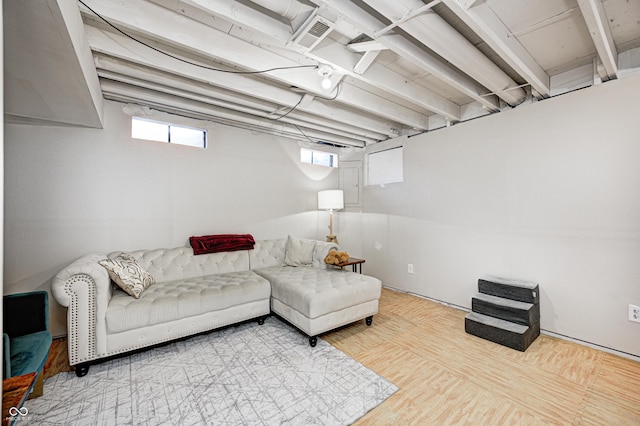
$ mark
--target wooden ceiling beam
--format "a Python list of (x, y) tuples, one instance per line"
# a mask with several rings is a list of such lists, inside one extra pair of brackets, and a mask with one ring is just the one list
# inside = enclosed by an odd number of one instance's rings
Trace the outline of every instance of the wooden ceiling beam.
[[(123, 0), (115, 3), (92, 0), (91, 7), (112, 23), (127, 31), (134, 32), (197, 55), (219, 60), (236, 65), (241, 70), (259, 70), (278, 67), (294, 67), (314, 64), (308, 60), (299, 62), (274, 53), (260, 47), (174, 13), (164, 8), (139, 0)], [(388, 101), (382, 97), (343, 82), (335, 99), (335, 103), (342, 103), (356, 109), (394, 121), (413, 128), (428, 129), (428, 117), (402, 105)], [(295, 86), (320, 96), (328, 96), (321, 87), (321, 80), (314, 68), (269, 71), (261, 75), (288, 85)], [(178, 61), (167, 58), (173, 66)], [(168, 22), (171, 26), (173, 31), (167, 31)]]
[(441, 0), (453, 12), (481, 38), (504, 60), (519, 74), (543, 97), (548, 97), (550, 93), (549, 76), (515, 37), (509, 36), (511, 32), (485, 1), (472, 4), (458, 0)]
[(578, 0), (578, 4), (584, 19), (594, 43), (600, 60), (604, 68), (609, 79), (613, 79), (618, 77), (618, 56), (611, 30), (609, 26), (603, 4), (600, 0)]
[[(109, 33), (93, 27), (87, 27), (86, 31), (91, 47), (94, 51), (94, 60), (97, 67), (109, 69), (125, 74), (127, 68), (131, 68), (131, 73), (135, 73), (137, 68), (146, 68), (151, 75), (154, 69), (172, 76), (192, 81), (195, 87), (200, 83), (232, 92), (241, 99), (253, 99), (256, 104), (265, 103), (292, 108), (298, 103), (301, 94), (268, 83), (262, 80), (242, 75), (217, 73), (181, 62), (167, 63), (162, 55), (119, 35)], [(345, 108), (338, 104), (332, 104), (315, 97), (313, 102), (306, 106), (299, 105), (297, 109), (317, 117), (318, 122), (335, 122), (334, 126), (344, 126), (352, 131), (358, 129), (359, 133), (367, 138), (380, 139), (395, 136), (390, 130), (396, 123), (358, 113), (349, 108)]]
[(385, 24), (353, 3), (336, 0), (311, 0), (318, 5), (323, 4), (333, 9), (342, 15), (353, 25), (365, 34), (403, 58), (436, 77), (446, 84), (475, 100), (491, 111), (499, 111), (499, 104), (497, 98), (484, 87), (448, 64), (429, 54), (399, 34), (389, 34), (378, 37), (377, 35), (385, 28)]

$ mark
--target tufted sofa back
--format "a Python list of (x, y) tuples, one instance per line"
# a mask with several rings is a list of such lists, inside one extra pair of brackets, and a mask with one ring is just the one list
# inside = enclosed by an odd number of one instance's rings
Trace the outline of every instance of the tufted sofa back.
[[(157, 282), (164, 282), (210, 275), (249, 270), (249, 255), (247, 250), (194, 255), (192, 247), (180, 247), (168, 249), (140, 250), (131, 252), (140, 262), (142, 266), (152, 275)], [(113, 257), (121, 252), (109, 253), (109, 257)]]
[(282, 265), (284, 260), (285, 254), (286, 239), (276, 239), (272, 240), (260, 240), (256, 242), (254, 249), (249, 251), (250, 266), (251, 270), (255, 269)]
[[(282, 266), (284, 261), (287, 239), (276, 239), (272, 240), (257, 240), (253, 250), (249, 250), (249, 262), (251, 270), (275, 266)], [(330, 250), (339, 250), (339, 246), (333, 243), (329, 243), (321, 241), (317, 241), (314, 251), (312, 266), (318, 268), (325, 268), (328, 266), (324, 263), (324, 259)]]
[[(283, 265), (285, 254), (286, 239), (257, 240), (253, 250), (245, 250), (194, 255), (192, 247), (181, 247), (166, 249), (140, 250), (129, 252), (139, 260), (142, 267), (146, 269), (158, 283), (225, 273), (243, 271)], [(338, 249), (337, 245), (318, 241), (314, 250), (313, 267), (326, 267), (323, 260), (330, 249)], [(122, 252), (113, 252), (108, 255), (109, 259), (116, 256)]]

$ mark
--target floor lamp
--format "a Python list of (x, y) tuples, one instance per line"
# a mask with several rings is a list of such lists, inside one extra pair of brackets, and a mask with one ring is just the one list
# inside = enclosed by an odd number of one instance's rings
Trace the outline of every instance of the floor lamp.
[(330, 232), (327, 237), (327, 242), (334, 242), (338, 245), (337, 236), (333, 235), (333, 211), (344, 209), (343, 190), (324, 190), (318, 192), (318, 210), (328, 210), (330, 215), (330, 223), (329, 228)]

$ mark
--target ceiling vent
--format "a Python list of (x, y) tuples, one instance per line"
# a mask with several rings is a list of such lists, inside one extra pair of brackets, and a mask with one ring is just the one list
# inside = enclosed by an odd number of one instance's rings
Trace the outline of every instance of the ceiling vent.
[(334, 23), (322, 17), (315, 14), (312, 14), (299, 29), (294, 35), (289, 43), (301, 46), (306, 52), (312, 49), (326, 37), (331, 31), (335, 25)]

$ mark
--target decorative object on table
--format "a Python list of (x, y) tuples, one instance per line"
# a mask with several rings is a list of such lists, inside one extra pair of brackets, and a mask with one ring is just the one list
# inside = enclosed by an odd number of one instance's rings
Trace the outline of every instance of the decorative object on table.
[(344, 251), (341, 251), (331, 250), (328, 254), (324, 259), (324, 262), (329, 265), (338, 265), (341, 263), (347, 262), (349, 258), (350, 257), (348, 253)]
[(37, 373), (37, 378), (31, 397), (42, 396), (44, 379), (43, 369), (48, 356), (52, 338), (49, 327), (48, 293), (44, 291), (31, 292), (7, 295), (3, 296), (3, 334), (4, 348), (3, 379), (27, 374), (33, 372)]
[(70, 373), (61, 373), (47, 380), (45, 396), (26, 403), (32, 424), (128, 424), (132, 422), (143, 424), (185, 424), (340, 425), (351, 424), (396, 392), (398, 387), (321, 339), (314, 349), (301, 339), (299, 332), (275, 317), (269, 317), (261, 328), (248, 323), (229, 327), (214, 333), (199, 335), (127, 357), (110, 360), (92, 367), (95, 371), (89, 382)]
[(318, 210), (325, 210), (329, 211), (330, 217), (330, 223), (329, 228), (330, 232), (326, 240), (328, 242), (333, 242), (338, 244), (337, 237), (333, 235), (333, 212), (344, 208), (344, 199), (342, 190), (324, 190), (318, 192)]

